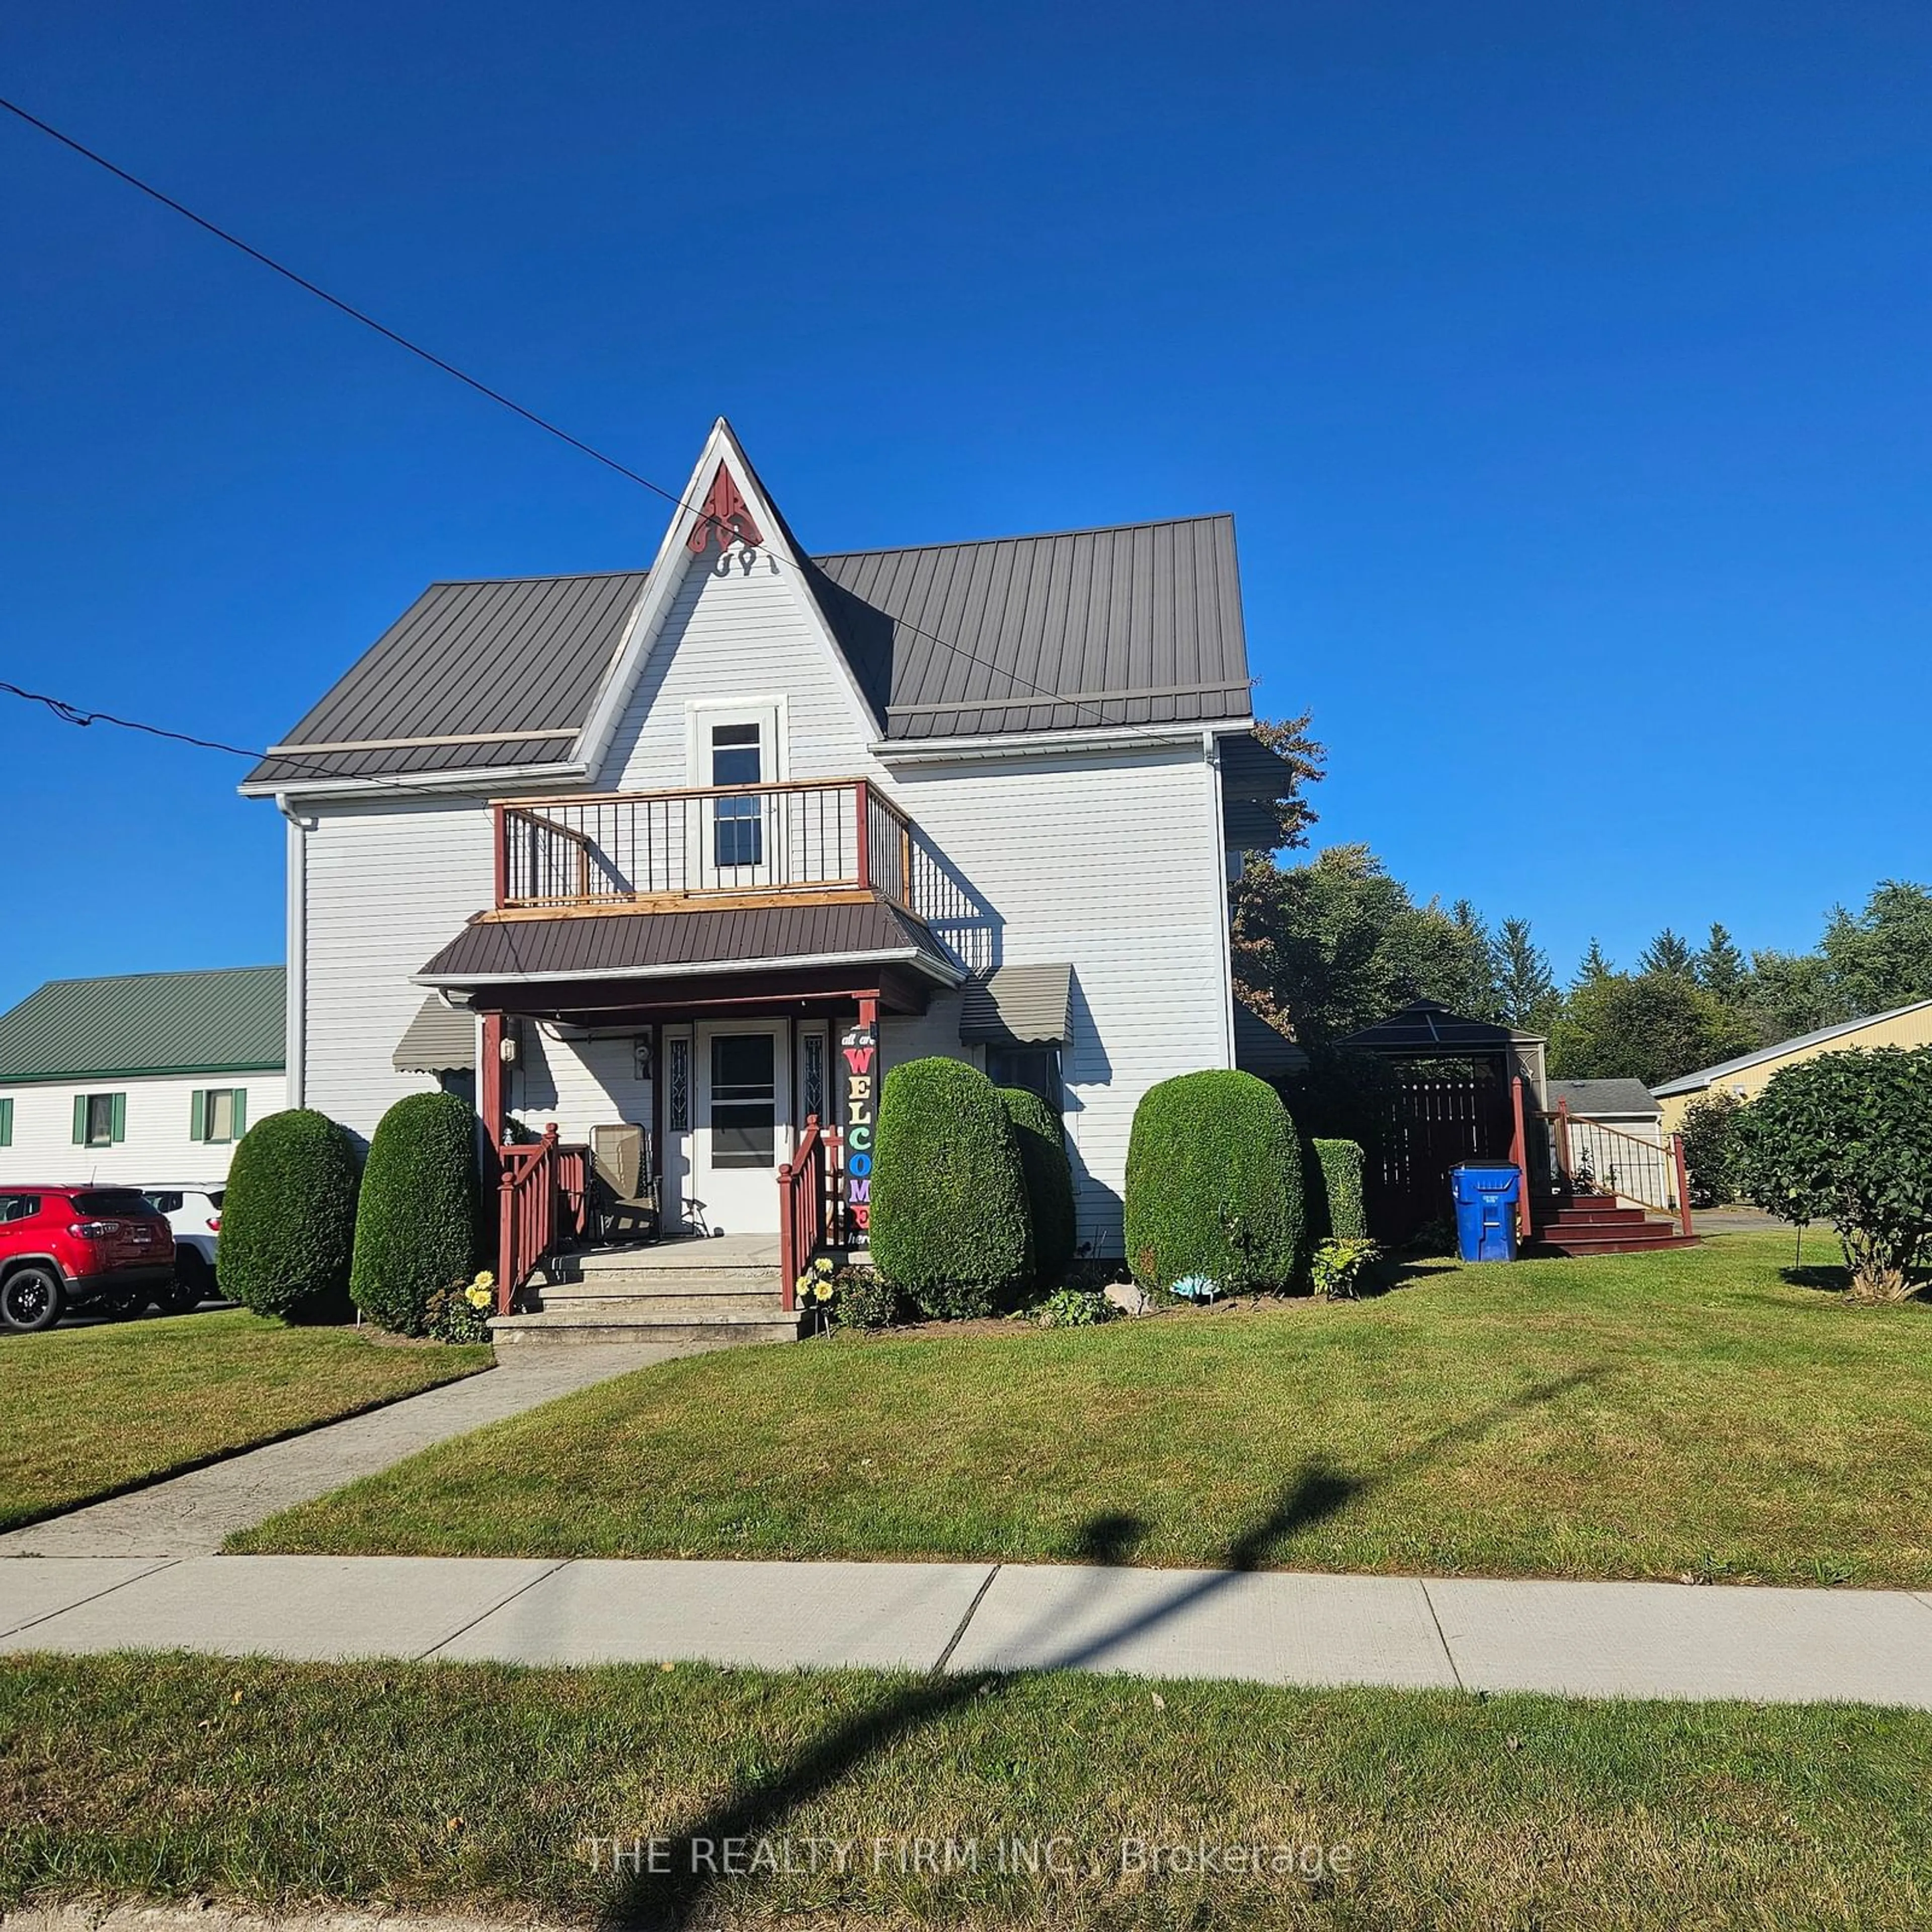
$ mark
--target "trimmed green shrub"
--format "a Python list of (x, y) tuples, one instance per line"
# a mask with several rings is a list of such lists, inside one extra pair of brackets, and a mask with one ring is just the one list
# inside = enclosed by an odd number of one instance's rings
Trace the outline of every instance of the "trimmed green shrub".
[(832, 1320), (842, 1327), (867, 1330), (888, 1328), (900, 1318), (901, 1310), (898, 1292), (873, 1268), (850, 1265), (837, 1271), (832, 1278), (836, 1297), (832, 1304)]
[(1735, 1119), (1742, 1180), (1749, 1198), (1768, 1211), (1794, 1223), (1830, 1221), (1840, 1234), (1854, 1299), (1870, 1302), (1896, 1301), (1919, 1292), (1914, 1264), (1932, 1228), (1932, 1047), (1835, 1052), (1779, 1070)]
[(1041, 1096), (1024, 1088), (1000, 1088), (995, 1090), (1010, 1120), (1021, 1160), (1029, 1214), (1034, 1278), (1040, 1285), (1050, 1288), (1062, 1286), (1076, 1246), (1076, 1210), (1071, 1172), (1060, 1119)]
[(1728, 1091), (1718, 1089), (1688, 1103), (1683, 1116), (1682, 1134), (1691, 1202), (1694, 1207), (1714, 1208), (1733, 1202), (1738, 1195), (1739, 1153), (1736, 1125), (1744, 1102)]
[(1364, 1196), (1365, 1156), (1362, 1145), (1350, 1139), (1315, 1138), (1310, 1143), (1321, 1192), (1308, 1201), (1317, 1239), (1351, 1241), (1367, 1238)]
[(476, 1118), (470, 1105), (453, 1094), (427, 1092), (405, 1096), (385, 1113), (371, 1140), (356, 1224), (350, 1293), (366, 1317), (391, 1332), (416, 1336), (424, 1334), (430, 1299), (440, 1291), (470, 1280), (478, 1265), (482, 1215), (476, 1150)]
[(218, 1276), (223, 1292), (260, 1314), (292, 1322), (345, 1321), (351, 1313), (348, 1293), (361, 1168), (355, 1144), (344, 1126), (315, 1111), (293, 1108), (266, 1116), (249, 1129), (234, 1151), (225, 1185)]
[(1012, 1126), (998, 1091), (980, 1071), (956, 1059), (933, 1058), (904, 1063), (887, 1073), (878, 1103), (869, 1226), (872, 1262), (878, 1270), (929, 1318), (959, 1318), (992, 1313), (1030, 1280), (1033, 1271), (1025, 1179)]
[(1285, 1288), (1294, 1279), (1304, 1232), (1301, 1158), (1292, 1120), (1275, 1090), (1254, 1076), (1228, 1069), (1184, 1075), (1157, 1084), (1143, 1096), (1133, 1118), (1126, 1176), (1125, 1225), (1127, 1259), (1138, 1280), (1163, 1289), (1192, 1275), (1206, 1276), (1224, 1294)]

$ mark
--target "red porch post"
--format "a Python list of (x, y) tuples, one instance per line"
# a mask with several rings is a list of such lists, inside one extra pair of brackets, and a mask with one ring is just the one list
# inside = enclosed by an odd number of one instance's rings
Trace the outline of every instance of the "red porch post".
[(1512, 1076), (1513, 1137), (1510, 1156), (1520, 1174), (1517, 1220), (1520, 1239), (1527, 1240), (1533, 1231), (1529, 1202), (1529, 1180), (1522, 1077), (1520, 1075)]
[(1674, 1132), (1670, 1137), (1675, 1170), (1682, 1232), (1688, 1238), (1694, 1234), (1687, 1167), (1682, 1132)]
[(496, 1249), (496, 1307), (499, 1313), (508, 1312), (509, 1272), (513, 1264), (512, 1232), (503, 1186), (502, 1150), (506, 1121), (506, 1071), (502, 1051), (505, 1034), (504, 1016), (499, 1012), (487, 1012), (483, 1015), (478, 1079), (478, 1108), (485, 1144), (482, 1178), (485, 1199), (495, 1202), (498, 1220)]

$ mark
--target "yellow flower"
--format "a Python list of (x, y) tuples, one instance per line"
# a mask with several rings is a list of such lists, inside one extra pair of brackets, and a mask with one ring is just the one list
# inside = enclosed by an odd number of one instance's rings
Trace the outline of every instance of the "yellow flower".
[(495, 1283), (495, 1277), (492, 1271), (487, 1270), (479, 1270), (476, 1276), (472, 1286), (476, 1288), (485, 1290), (494, 1288)]
[(490, 1290), (478, 1284), (466, 1291), (466, 1298), (472, 1306), (480, 1310), (490, 1305), (493, 1298)]
[(815, 1271), (822, 1275), (830, 1275), (832, 1271), (832, 1265), (828, 1258), (820, 1257), (813, 1264)]
[(814, 1284), (813, 1292), (815, 1298), (821, 1302), (829, 1300), (833, 1291), (829, 1282), (821, 1280)]

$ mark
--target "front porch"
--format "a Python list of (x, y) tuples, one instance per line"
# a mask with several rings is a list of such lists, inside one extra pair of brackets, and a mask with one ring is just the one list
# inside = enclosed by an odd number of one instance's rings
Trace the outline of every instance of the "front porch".
[(417, 975), (420, 982), (481, 1017), (478, 1105), (500, 1174), (500, 1336), (609, 1336), (611, 1325), (677, 1326), (681, 1340), (764, 1339), (792, 1316), (793, 1280), (815, 1253), (863, 1243), (881, 1016), (922, 1015), (933, 992), (959, 986), (967, 974), (919, 912), (920, 845), (912, 825), (866, 780), (508, 801), (496, 806), (496, 897)]

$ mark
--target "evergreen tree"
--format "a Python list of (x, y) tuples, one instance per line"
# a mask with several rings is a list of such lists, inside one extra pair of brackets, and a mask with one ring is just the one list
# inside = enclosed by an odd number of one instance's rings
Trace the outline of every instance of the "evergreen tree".
[(1528, 920), (1513, 917), (1504, 919), (1492, 946), (1492, 970), (1502, 1017), (1512, 1025), (1533, 1031), (1546, 1031), (1562, 1005), (1562, 997), (1551, 972), (1546, 953), (1534, 942)]
[(1574, 991), (1610, 976), (1613, 969), (1611, 963), (1604, 952), (1598, 939), (1593, 936), (1576, 974), (1570, 982)]
[(1724, 926), (1713, 921), (1707, 941), (1695, 957), (1694, 970), (1700, 985), (1726, 1005), (1738, 1006), (1744, 1003), (1750, 977), (1748, 962)]
[(1638, 957), (1639, 973), (1688, 978), (1694, 976), (1695, 958), (1688, 942), (1667, 926)]

